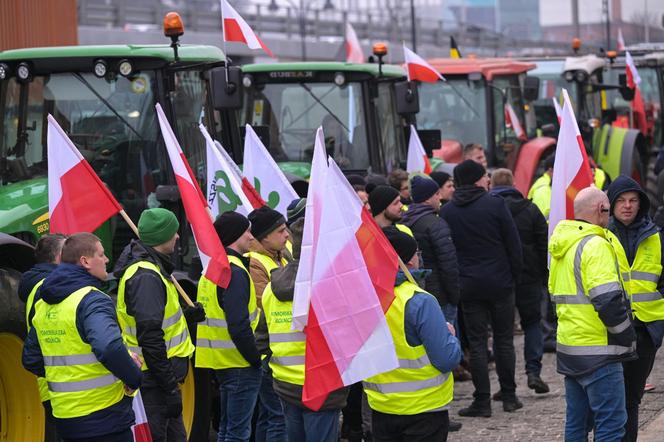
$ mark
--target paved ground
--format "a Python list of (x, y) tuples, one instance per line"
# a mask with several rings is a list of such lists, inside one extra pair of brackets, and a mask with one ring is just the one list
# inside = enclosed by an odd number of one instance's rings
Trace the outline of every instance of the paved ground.
[[(555, 354), (546, 353), (544, 357), (542, 378), (549, 384), (551, 390), (548, 394), (537, 395), (527, 387), (523, 359), (523, 335), (517, 335), (514, 340), (517, 351), (517, 394), (524, 404), (524, 408), (512, 413), (507, 413), (502, 410), (502, 403), (493, 402), (492, 407), (493, 414), (491, 418), (466, 418), (458, 416), (457, 411), (472, 402), (473, 382), (455, 382), (455, 397), (450, 410), (450, 417), (464, 424), (460, 432), (450, 433), (448, 441), (530, 441), (552, 441), (563, 440), (565, 408), (563, 377), (555, 372)], [(654, 391), (646, 393), (642, 402), (640, 415), (641, 441), (664, 441), (664, 358), (664, 352), (660, 351), (650, 379), (657, 387)], [(498, 390), (498, 382), (495, 371), (490, 371), (492, 393)]]

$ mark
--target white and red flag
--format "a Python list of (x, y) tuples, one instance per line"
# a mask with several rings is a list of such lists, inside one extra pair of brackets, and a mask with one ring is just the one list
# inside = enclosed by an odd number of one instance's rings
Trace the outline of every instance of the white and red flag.
[(246, 216), (256, 208), (262, 206), (259, 202), (255, 208), (245, 193), (242, 184), (242, 177), (237, 166), (226, 152), (223, 146), (213, 141), (206, 128), (202, 124), (198, 126), (206, 142), (207, 189), (207, 202), (211, 212), (215, 217), (227, 211), (235, 211)]
[(421, 57), (409, 49), (403, 44), (404, 56), (404, 61), (406, 65), (408, 80), (411, 81), (417, 80), (423, 82), (430, 82), (434, 83), (440, 80), (445, 80), (443, 76), (440, 73)]
[(429, 159), (418, 135), (415, 127), (411, 124), (407, 156), (407, 165), (406, 169), (408, 173), (419, 172), (429, 174), (432, 172), (432, 168)]
[(634, 126), (638, 128), (644, 135), (647, 135), (648, 129), (648, 125), (646, 116), (645, 105), (639, 86), (641, 79), (633, 59), (629, 51), (625, 53), (627, 85), (634, 90), (634, 97), (630, 104), (633, 114)]
[(250, 49), (262, 49), (271, 57), (275, 57), (272, 53), (241, 16), (226, 0), (220, 0), (221, 6), (223, 40), (229, 42), (236, 42), (245, 43)]
[(181, 197), (185, 212), (195, 240), (203, 267), (203, 275), (217, 285), (224, 288), (228, 287), (231, 275), (230, 265), (224, 248), (213, 226), (211, 214), (207, 207), (207, 201), (199, 186), (184, 154), (160, 105), (156, 104), (157, 113), (163, 139), (165, 143)]
[(516, 113), (514, 109), (510, 103), (505, 103), (505, 123), (508, 128), (512, 128), (517, 138), (522, 141), (527, 141), (527, 136)]
[(627, 85), (631, 88), (637, 88), (641, 81), (641, 78), (636, 67), (633, 59), (628, 50), (625, 54)]
[(549, 237), (559, 221), (574, 218), (573, 201), (579, 191), (593, 184), (593, 176), (584, 145), (571, 104), (567, 91), (563, 89), (563, 101), (562, 115), (555, 157), (552, 185), (549, 221)]
[(306, 338), (305, 373), (302, 400), (307, 407), (315, 411), (321, 407), (330, 392), (377, 374), (391, 370), (399, 366), (385, 314), (394, 299), (394, 282), (398, 267), (397, 255), (334, 161), (329, 158), (329, 165), (322, 178), (312, 173), (310, 181), (315, 185), (318, 180), (324, 179), (320, 203), (320, 217), (316, 217), (315, 211), (305, 213), (305, 225), (313, 223), (313, 242), (310, 308), (305, 332)]
[(346, 61), (352, 63), (365, 63), (365, 57), (361, 46), (358, 38), (355, 31), (350, 22), (346, 22), (346, 37), (345, 41), (346, 57)]
[(140, 390), (137, 390), (136, 394), (133, 398), (132, 405), (135, 417), (135, 424), (132, 426), (132, 430), (134, 438), (134, 442), (151, 442), (153, 441), (144, 406)]
[(287, 216), (287, 208), (290, 203), (299, 197), (288, 180), (251, 126), (247, 124), (245, 137), (243, 163), (243, 173), (249, 183), (253, 184), (256, 189), (268, 206)]
[(50, 225), (50, 233), (72, 234), (79, 232), (92, 232), (112, 216), (123, 210), (110, 191), (97, 175), (59, 125), (53, 116), (48, 114), (48, 123), (47, 154), (48, 160), (48, 190)]
[(620, 51), (625, 51), (626, 47), (625, 48), (625, 43), (621, 28), (618, 28), (617, 46), (617, 50)]
[(561, 124), (562, 112), (559, 102), (557, 97), (552, 97), (554, 107), (558, 123)]

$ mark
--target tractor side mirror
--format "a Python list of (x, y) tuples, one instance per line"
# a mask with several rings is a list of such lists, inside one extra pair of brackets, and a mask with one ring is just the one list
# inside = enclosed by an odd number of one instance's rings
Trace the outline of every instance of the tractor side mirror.
[(419, 112), (419, 99), (417, 86), (414, 82), (403, 81), (395, 83), (396, 104), (397, 114), (402, 115), (415, 114)]
[(417, 132), (418, 136), (420, 139), (428, 157), (433, 157), (433, 150), (441, 149), (441, 130), (437, 129), (418, 129)]
[(534, 101), (538, 99), (539, 94), (540, 80), (538, 77), (530, 76), (526, 76), (525, 78), (523, 96), (524, 94), (524, 100), (528, 102)]
[(242, 105), (241, 82), (241, 69), (236, 66), (232, 66), (227, 69), (224, 67), (215, 68), (211, 70), (212, 102), (215, 109), (220, 110), (235, 110), (240, 109)]
[(625, 101), (633, 101), (635, 94), (635, 89), (630, 88), (627, 84), (627, 78), (626, 74), (619, 74), (619, 90), (622, 97)]

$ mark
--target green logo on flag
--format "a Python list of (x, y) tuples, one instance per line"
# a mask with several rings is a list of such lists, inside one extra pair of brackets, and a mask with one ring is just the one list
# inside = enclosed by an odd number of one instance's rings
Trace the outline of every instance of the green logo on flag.
[(261, 190), (261, 186), (260, 181), (257, 177), (254, 177), (254, 186), (259, 194), (262, 196), (269, 208), (275, 209), (278, 205), (280, 201), (280, 196), (278, 192), (274, 191), (270, 192), (267, 198), (263, 197)]
[(220, 170), (215, 173), (215, 179), (211, 186), (210, 193), (212, 198), (216, 197), (218, 206), (218, 214), (230, 211), (234, 211), (242, 204), (240, 198), (233, 190), (231, 186), (229, 176), (222, 170)]

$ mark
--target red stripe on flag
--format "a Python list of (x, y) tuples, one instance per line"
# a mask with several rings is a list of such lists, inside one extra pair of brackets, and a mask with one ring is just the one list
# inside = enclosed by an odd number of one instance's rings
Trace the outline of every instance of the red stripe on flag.
[(424, 173), (428, 175), (429, 174), (433, 171), (431, 164), (426, 154), (423, 156), (424, 162)]
[(439, 74), (425, 66), (413, 63), (408, 63), (407, 66), (410, 80), (418, 80), (424, 82), (429, 82), (436, 83), (440, 78)]
[(582, 157), (582, 163), (576, 175), (566, 190), (566, 219), (574, 219), (573, 201), (579, 191), (593, 184), (594, 180), (588, 157), (586, 151), (581, 135), (577, 135), (577, 141)]
[(243, 176), (241, 184), (243, 193), (247, 198), (254, 209), (260, 208), (266, 204), (254, 186), (251, 185), (246, 177)]
[(72, 234), (79, 232), (92, 232), (111, 217), (123, 209), (86, 161), (82, 160), (59, 178), (62, 191), (62, 196), (50, 216), (50, 233)]
[(310, 306), (307, 326), (305, 327), (306, 341), (305, 366), (305, 378), (302, 395), (302, 403), (313, 411), (318, 411), (325, 401), (329, 393), (343, 387), (344, 385), (333, 356), (327, 342), (316, 316), (315, 310)]
[(396, 253), (386, 237), (367, 209), (363, 207), (362, 212), (362, 223), (355, 236), (357, 240), (369, 273), (370, 278), (380, 301), (383, 312), (387, 311), (395, 298), (394, 291), (394, 285), (398, 268), (398, 258)]
[(247, 44), (247, 41), (236, 19), (230, 18), (224, 18), (224, 34), (226, 41), (241, 42)]
[(190, 166), (183, 152), (180, 152), (181, 159), (187, 171), (188, 171), (191, 182), (197, 190), (198, 196), (202, 202), (204, 207), (207, 207), (208, 202), (202, 191)]
[(255, 36), (256, 38), (261, 46), (261, 47), (270, 57), (275, 58), (274, 54), (272, 52), (256, 34)]
[(153, 442), (150, 430), (149, 424), (146, 422), (137, 424), (132, 427), (134, 438), (134, 442)]

